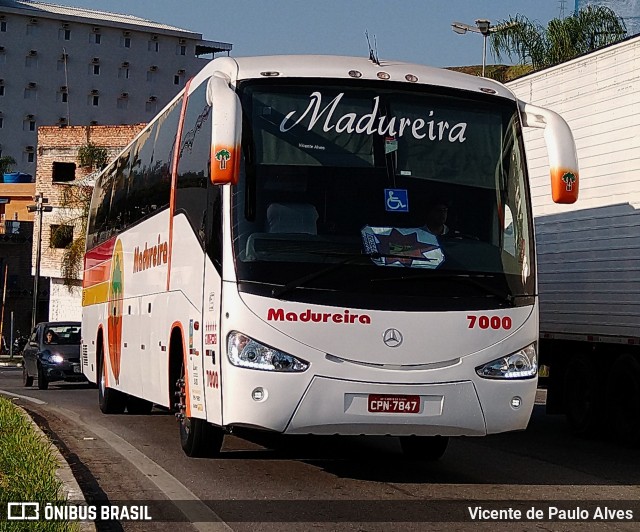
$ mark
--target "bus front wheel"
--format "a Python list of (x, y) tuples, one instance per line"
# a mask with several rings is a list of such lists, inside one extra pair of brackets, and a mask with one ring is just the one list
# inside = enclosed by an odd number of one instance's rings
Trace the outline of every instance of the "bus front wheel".
[(186, 455), (192, 457), (214, 457), (220, 454), (224, 436), (223, 430), (210, 424), (206, 420), (197, 418), (189, 417), (186, 414), (186, 394), (184, 368), (183, 366), (181, 375), (176, 384), (176, 394), (178, 398), (176, 416), (179, 422), (180, 439), (182, 448)]

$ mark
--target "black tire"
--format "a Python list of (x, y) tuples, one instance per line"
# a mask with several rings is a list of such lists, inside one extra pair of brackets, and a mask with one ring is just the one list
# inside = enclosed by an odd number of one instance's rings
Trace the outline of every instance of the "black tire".
[(153, 403), (149, 401), (136, 397), (129, 395), (126, 402), (126, 407), (128, 414), (135, 415), (147, 415), (151, 413), (153, 407)]
[(607, 381), (606, 392), (607, 415), (611, 430), (620, 442), (631, 445), (636, 445), (640, 443), (640, 363), (636, 357), (625, 353), (615, 361)]
[(23, 365), (22, 372), (22, 376), (23, 386), (26, 387), (31, 387), (33, 384), (33, 376), (30, 376), (25, 365)]
[(441, 436), (401, 436), (400, 443), (403, 453), (406, 458), (425, 461), (437, 461), (443, 456), (447, 448), (449, 441), (449, 437)]
[(124, 413), (127, 401), (127, 397), (123, 392), (106, 387), (106, 377), (103, 358), (100, 354), (98, 365), (98, 394), (100, 411), (105, 414), (120, 414)]
[(213, 425), (202, 419), (187, 417), (185, 413), (186, 408), (185, 404), (184, 375), (184, 367), (182, 367), (179, 379), (176, 388), (178, 393), (180, 409), (178, 413), (180, 438), (181, 446), (186, 455), (190, 457), (214, 457), (220, 454), (223, 442), (224, 434), (222, 429)]
[(41, 365), (38, 365), (38, 374), (37, 378), (38, 384), (38, 388), (41, 390), (47, 390), (49, 386), (49, 381), (48, 381), (43, 369)]
[(565, 379), (565, 410), (568, 423), (573, 433), (580, 436), (589, 436), (600, 432), (603, 424), (603, 402), (598, 380), (599, 373), (594, 366), (591, 358), (583, 355), (577, 355), (572, 358), (566, 370)]

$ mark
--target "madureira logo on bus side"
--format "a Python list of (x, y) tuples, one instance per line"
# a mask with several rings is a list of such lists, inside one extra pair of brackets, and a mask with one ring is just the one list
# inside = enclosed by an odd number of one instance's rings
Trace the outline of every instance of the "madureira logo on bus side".
[(116, 241), (112, 257), (111, 273), (108, 288), (108, 302), (109, 314), (107, 322), (107, 332), (108, 340), (109, 358), (116, 383), (119, 383), (119, 378), (121, 354), (122, 326), (124, 285), (123, 250), (121, 239)]
[(151, 246), (146, 242), (144, 248), (141, 252), (140, 247), (136, 247), (134, 251), (133, 274), (142, 271), (168, 263), (168, 242), (161, 242), (161, 236), (158, 234), (157, 243)]
[(309, 322), (320, 323), (353, 324), (357, 323), (367, 325), (371, 323), (371, 319), (369, 315), (363, 314), (355, 314), (346, 309), (341, 313), (328, 313), (314, 312), (310, 309), (307, 309), (303, 312), (286, 312), (281, 308), (269, 308), (267, 314), (267, 321)]

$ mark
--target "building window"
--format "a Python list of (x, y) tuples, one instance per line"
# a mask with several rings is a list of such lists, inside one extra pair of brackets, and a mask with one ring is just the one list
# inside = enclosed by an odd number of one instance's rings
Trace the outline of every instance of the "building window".
[(75, 180), (76, 163), (53, 162), (52, 181), (55, 183), (65, 182), (69, 182)]
[(154, 71), (150, 70), (148, 71), (147, 72), (147, 82), (154, 82), (156, 77), (156, 72)]
[(145, 107), (145, 111), (148, 113), (154, 113), (154, 115), (157, 111), (157, 101), (155, 100), (150, 100), (146, 102)]
[(91, 100), (91, 104), (94, 106), (99, 106), (99, 96), (97, 95), (94, 95), (90, 96)]
[(100, 75), (100, 66), (99, 64), (95, 64), (93, 65), (92, 66), (93, 74), (96, 75)]
[(157, 40), (153, 40), (148, 41), (148, 51), (157, 52), (159, 52), (159, 43)]
[(38, 57), (35, 52), (35, 50), (32, 50), (26, 58), (24, 62), (24, 66), (28, 68), (38, 68)]
[(66, 28), (61, 28), (59, 31), (59, 39), (69, 41), (71, 36), (71, 30)]
[(35, 131), (36, 129), (36, 124), (35, 120), (31, 118), (28, 118), (23, 121), (23, 130), (26, 131)]
[(101, 34), (99, 33), (92, 33), (91, 36), (91, 42), (93, 42), (95, 44), (101, 44)]
[(186, 45), (178, 45), (176, 50), (176, 54), (178, 55), (185, 56), (186, 54)]
[(0, 116), (0, 129), (4, 128), (3, 127), (3, 117)]
[(68, 92), (65, 91), (60, 93), (60, 101), (63, 103), (67, 103), (68, 101)]
[(118, 78), (123, 79), (129, 79), (129, 67), (125, 67), (123, 66), (119, 68), (118, 73)]
[(7, 30), (7, 22), (5, 21), (0, 21), (0, 32), (6, 32)]
[(131, 37), (127, 36), (123, 36), (121, 40), (121, 43), (124, 48), (131, 48)]
[(26, 87), (24, 93), (24, 99), (29, 99), (33, 100), (37, 99), (37, 92), (35, 88), (36, 87)]
[(34, 36), (38, 34), (38, 27), (36, 23), (28, 23), (26, 27), (26, 34), (32, 36)]
[(5, 88), (4, 85), (0, 85), (0, 96), (4, 96), (5, 92)]
[(174, 78), (174, 84), (176, 85), (180, 85), (180, 77), (179, 75), (175, 75)]
[(31, 163), (35, 162), (35, 150), (34, 150), (30, 148), (23, 152), (23, 162), (26, 163)]
[(128, 99), (126, 98), (118, 98), (117, 103), (117, 109), (124, 110), (126, 110), (128, 107)]
[(73, 241), (73, 226), (65, 225), (50, 225), (50, 247), (52, 248), (63, 249), (68, 247)]

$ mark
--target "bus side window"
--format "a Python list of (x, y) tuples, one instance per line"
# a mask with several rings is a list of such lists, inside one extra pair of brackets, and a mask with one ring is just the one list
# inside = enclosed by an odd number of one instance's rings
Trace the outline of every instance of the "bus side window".
[(129, 181), (127, 198), (128, 224), (132, 224), (169, 205), (171, 181), (171, 164), (182, 103), (182, 99), (178, 99), (139, 139), (134, 149), (134, 155), (131, 162), (131, 173)]
[(108, 232), (108, 222), (114, 178), (114, 166), (111, 166), (107, 172), (103, 174), (96, 184), (96, 189), (94, 192), (90, 209), (90, 221), (88, 231), (88, 237), (87, 245), (88, 249), (103, 242), (109, 237)]
[(182, 137), (180, 141), (176, 197), (176, 214), (185, 213), (194, 231), (204, 247), (206, 228), (205, 223), (207, 207), (207, 184), (209, 180), (209, 170), (211, 147), (211, 109), (206, 99), (206, 83), (203, 83), (188, 96), (187, 107), (183, 127)]

